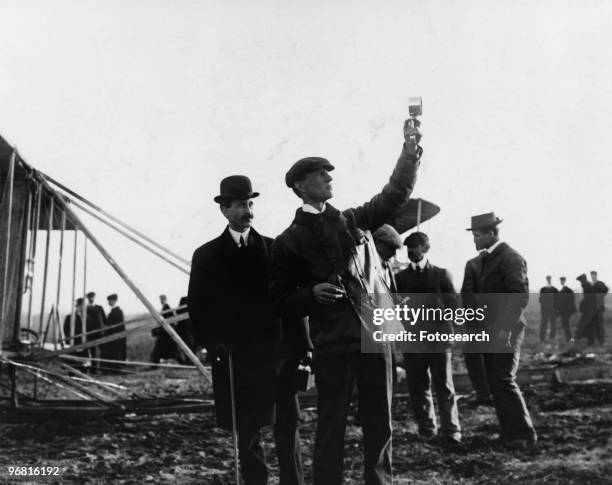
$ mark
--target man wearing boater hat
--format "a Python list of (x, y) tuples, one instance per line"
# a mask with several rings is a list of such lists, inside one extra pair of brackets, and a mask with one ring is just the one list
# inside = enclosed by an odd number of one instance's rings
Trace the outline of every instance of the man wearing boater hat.
[[(526, 262), (518, 252), (500, 240), (498, 226), (502, 221), (493, 212), (471, 217), (471, 227), (466, 230), (472, 232), (475, 245), (480, 254), (467, 262), (461, 291), (466, 307), (480, 307), (485, 309), (485, 328), (491, 339), (487, 347), (466, 345), (464, 349), (466, 366), (475, 387), (490, 388), (501, 429), (500, 441), (510, 448), (524, 448), (536, 444), (537, 438), (529, 412), (515, 378), (519, 364), (521, 343), (524, 337), (526, 322), (523, 311), (528, 302), (529, 294)], [(466, 325), (479, 330), (483, 329), (481, 321)]]
[(272, 239), (261, 235), (252, 227), (253, 201), (259, 194), (253, 191), (249, 178), (240, 174), (224, 178), (220, 185), (220, 194), (214, 198), (229, 224), (221, 235), (198, 248), (193, 254), (188, 296), (188, 307), (197, 342), (206, 348), (212, 364), (214, 396), (218, 426), (232, 430), (229, 364), (230, 355), (232, 359), (240, 466), (245, 484), (267, 484), (268, 473), (264, 451), (261, 444), (261, 428), (272, 423), (276, 401), (275, 433), (280, 473), (280, 485), (304, 484), (299, 446), (298, 422), (299, 410), (289, 367), (297, 368), (297, 360), (307, 356), (310, 349), (301, 322), (281, 323), (286, 331), (283, 342), (293, 350), (293, 361), (285, 365), (278, 376), (281, 322), (274, 314), (268, 294), (269, 256)]
[(388, 345), (381, 345), (378, 353), (361, 353), (362, 329), (368, 326), (360, 316), (359, 305), (378, 285), (375, 272), (366, 273), (356, 251), (365, 230), (374, 231), (384, 224), (395, 209), (406, 200), (413, 188), (422, 150), (417, 144), (420, 139), (419, 131), (406, 123), (404, 130), (406, 142), (393, 173), (381, 192), (362, 205), (341, 212), (326, 202), (332, 197), (331, 174), (334, 167), (326, 158), (310, 157), (299, 160), (286, 173), (285, 182), (303, 202), (290, 226), (275, 241), (273, 248), (272, 294), (277, 310), (284, 316), (309, 317), (310, 330), (315, 349), (313, 363), (317, 393), (318, 414), (313, 461), (313, 485), (341, 484), (343, 480), (343, 459), (345, 427), (354, 384), (358, 385), (360, 418), (363, 429), (364, 453), (364, 484), (370, 485), (392, 484), (391, 451), (391, 417), (390, 408), (392, 392), (391, 352)]

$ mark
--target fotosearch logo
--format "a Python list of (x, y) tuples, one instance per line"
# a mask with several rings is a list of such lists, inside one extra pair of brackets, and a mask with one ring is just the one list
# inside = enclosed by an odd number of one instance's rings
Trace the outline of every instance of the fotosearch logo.
[(407, 324), (414, 326), (418, 323), (437, 322), (447, 322), (462, 325), (466, 323), (479, 322), (484, 321), (486, 316), (485, 312), (487, 305), (476, 308), (434, 308), (423, 305), (417, 307), (397, 304), (394, 308), (373, 308), (372, 324), (379, 326), (387, 322), (400, 320)]

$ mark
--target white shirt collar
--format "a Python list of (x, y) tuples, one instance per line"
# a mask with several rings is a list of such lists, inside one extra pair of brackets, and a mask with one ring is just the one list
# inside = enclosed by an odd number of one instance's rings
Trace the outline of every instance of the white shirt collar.
[(232, 228), (228, 226), (229, 231), (237, 246), (240, 247), (240, 238), (242, 235), (244, 242), (245, 246), (248, 246), (248, 239), (250, 231), (250, 227), (245, 230), (246, 231), (240, 232), (236, 231), (232, 229)]
[(497, 242), (492, 245), (488, 248), (486, 249), (484, 249), (479, 253), (484, 254), (492, 254), (493, 252), (502, 242), (503, 241), (499, 240)]
[(421, 269), (422, 270), (424, 270), (428, 262), (428, 259), (424, 257), (417, 263), (415, 263), (411, 261), (410, 264), (411, 265), (413, 270), (416, 270), (417, 267)]
[(326, 208), (326, 203), (324, 203), (321, 211), (317, 210), (314, 206), (310, 205), (311, 204), (304, 203), (302, 207), (303, 212), (315, 214), (320, 214), (324, 212)]

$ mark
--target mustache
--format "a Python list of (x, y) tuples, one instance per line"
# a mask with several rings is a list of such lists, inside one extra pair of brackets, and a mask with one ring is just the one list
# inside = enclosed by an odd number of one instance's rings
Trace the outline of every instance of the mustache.
[(241, 217), (241, 220), (248, 221), (252, 220), (253, 218), (254, 217), (249, 215), (245, 215)]

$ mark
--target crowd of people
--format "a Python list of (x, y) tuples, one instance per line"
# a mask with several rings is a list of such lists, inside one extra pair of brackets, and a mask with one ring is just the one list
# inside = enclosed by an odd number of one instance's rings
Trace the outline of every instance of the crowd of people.
[[(64, 343), (71, 346), (78, 345), (89, 340), (95, 340), (125, 331), (123, 310), (118, 306), (118, 294), (107, 295), (107, 301), (109, 308), (108, 315), (103, 307), (95, 303), (96, 292), (91, 291), (86, 294), (87, 302), (82, 298), (78, 298), (75, 302), (75, 307), (73, 312), (65, 317), (63, 326), (64, 338)], [(96, 373), (103, 370), (107, 372), (119, 372), (123, 365), (118, 361), (125, 361), (127, 354), (127, 342), (125, 335), (107, 342), (74, 353), (73, 355), (91, 358), (91, 370)], [(106, 362), (102, 364), (103, 360), (114, 361), (116, 362)]]
[[(584, 273), (575, 278), (580, 282), (583, 292), (583, 297), (577, 309), (574, 291), (566, 285), (567, 277), (560, 277), (561, 288), (559, 289), (552, 285), (552, 276), (546, 276), (547, 285), (541, 288), (539, 299), (541, 311), (540, 341), (544, 342), (549, 339), (554, 340), (556, 336), (557, 318), (560, 318), (565, 335), (566, 341), (571, 343), (585, 338), (589, 346), (596, 344), (603, 346), (605, 342), (604, 315), (605, 305), (604, 299), (609, 290), (606, 284), (598, 278), (598, 273), (594, 270), (590, 272), (591, 282)], [(571, 317), (579, 310), (580, 316), (575, 331), (571, 330)]]
[[(261, 235), (252, 226), (256, 193), (248, 176), (234, 175), (222, 179), (216, 201), (228, 223), (222, 234), (194, 251), (187, 301), (197, 344), (205, 347), (212, 366), (214, 395), (218, 426), (236, 430), (241, 471), (245, 484), (266, 484), (269, 472), (261, 443), (261, 427), (273, 424), (281, 485), (304, 484), (298, 421), (300, 416), (295, 379), (296, 367), (312, 366), (317, 389), (317, 416), (312, 473), (314, 485), (342, 483), (345, 428), (355, 386), (363, 435), (363, 475), (365, 484), (392, 484), (391, 442), (392, 438), (391, 406), (395, 366), (403, 357), (410, 393), (410, 400), (421, 440), (433, 440), (443, 446), (462, 447), (462, 433), (452, 377), (450, 344), (403, 353), (389, 343), (372, 340), (371, 325), (364, 319), (360, 304), (395, 305), (402, 294), (422, 294), (424, 304), (442, 308), (487, 306), (492, 341), (490, 348), (464, 346), (465, 363), (481, 404), (494, 404), (500, 424), (499, 443), (514, 449), (535, 446), (538, 437), (516, 379), (526, 324), (523, 312), (528, 300), (527, 264), (522, 256), (499, 237), (500, 219), (493, 212), (474, 216), (469, 227), (478, 255), (467, 262), (460, 294), (456, 294), (449, 271), (434, 265), (427, 258), (431, 243), (426, 233), (413, 232), (404, 241), (387, 222), (399, 205), (411, 195), (422, 156), (418, 126), (407, 122), (404, 127), (405, 144), (386, 186), (363, 205), (341, 211), (330, 205), (333, 164), (323, 157), (308, 157), (297, 161), (287, 171), (284, 182), (302, 201), (288, 227), (274, 239)], [(401, 246), (406, 245), (410, 266), (395, 275), (388, 262)], [(438, 428), (433, 407), (432, 386), (436, 393), (440, 422)], [(374, 302), (371, 295), (389, 295)], [(369, 350), (363, 351), (365, 340)]]

